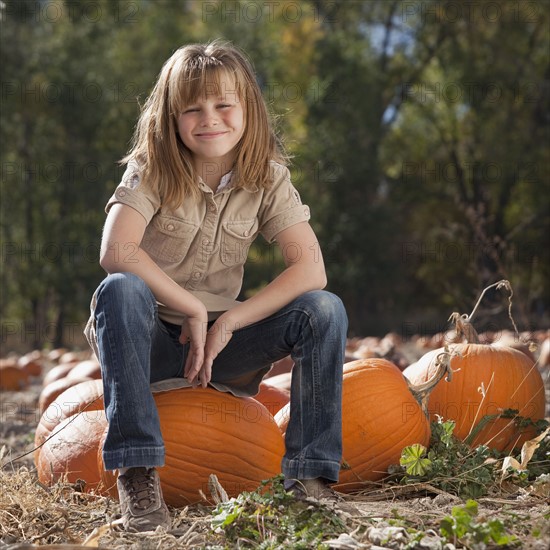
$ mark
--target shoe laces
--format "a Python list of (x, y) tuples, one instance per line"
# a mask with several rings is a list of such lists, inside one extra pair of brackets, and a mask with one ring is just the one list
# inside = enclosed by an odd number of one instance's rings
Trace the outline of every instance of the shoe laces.
[(122, 480), (130, 498), (133, 508), (140, 510), (145, 510), (152, 506), (156, 502), (154, 486), (154, 470), (143, 467), (137, 467), (135, 468), (130, 468), (122, 478)]

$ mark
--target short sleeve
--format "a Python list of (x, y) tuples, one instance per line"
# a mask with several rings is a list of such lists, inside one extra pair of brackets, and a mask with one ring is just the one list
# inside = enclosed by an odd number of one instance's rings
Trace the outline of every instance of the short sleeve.
[(263, 236), (268, 242), (272, 242), (277, 234), (281, 231), (291, 226), (304, 221), (309, 221), (310, 217), (310, 211), (307, 205), (302, 204), (300, 196), (298, 192), (291, 182), (289, 169), (284, 166), (276, 163), (272, 163), (273, 175), (274, 181), (272, 186), (265, 192), (259, 214), (260, 227), (260, 231)]
[(142, 184), (140, 169), (136, 162), (130, 161), (120, 183), (106, 205), (105, 210), (107, 213), (113, 204), (120, 203), (130, 206), (141, 214), (145, 219), (148, 224), (160, 206), (160, 199), (157, 193)]

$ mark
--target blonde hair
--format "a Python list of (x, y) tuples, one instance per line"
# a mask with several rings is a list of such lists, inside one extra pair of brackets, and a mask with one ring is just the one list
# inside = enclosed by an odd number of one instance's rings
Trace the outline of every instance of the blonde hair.
[(216, 40), (206, 44), (192, 44), (179, 48), (164, 64), (154, 87), (143, 107), (134, 132), (131, 149), (120, 163), (126, 163), (134, 159), (139, 164), (143, 183), (158, 191), (163, 203), (174, 209), (180, 205), (186, 197), (199, 197), (198, 175), (194, 167), (192, 153), (184, 144), (177, 131), (177, 118), (184, 108), (209, 93), (220, 94), (220, 77), (227, 76), (234, 80), (236, 90), (244, 111), (244, 133), (236, 148), (236, 154), (232, 180), (234, 187), (253, 191), (270, 185), (270, 160), (286, 165), (288, 158), (273, 128), (269, 113), (256, 80), (252, 65), (244, 53), (227, 42)]

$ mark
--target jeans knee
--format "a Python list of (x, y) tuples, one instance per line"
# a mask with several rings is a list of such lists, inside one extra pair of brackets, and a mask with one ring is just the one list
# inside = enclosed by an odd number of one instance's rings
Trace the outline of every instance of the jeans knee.
[(98, 289), (98, 299), (105, 296), (116, 297), (117, 300), (134, 300), (140, 296), (147, 296), (151, 295), (151, 291), (142, 279), (138, 276), (132, 273), (123, 272), (108, 275), (102, 282)]
[(330, 292), (322, 290), (308, 292), (302, 296), (302, 298), (309, 314), (316, 318), (320, 322), (340, 327), (347, 332), (348, 320), (346, 311), (342, 301), (338, 296)]

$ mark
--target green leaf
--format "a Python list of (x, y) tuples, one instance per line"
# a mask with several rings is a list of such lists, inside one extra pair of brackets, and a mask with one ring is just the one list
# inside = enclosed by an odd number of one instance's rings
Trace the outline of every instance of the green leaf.
[(230, 501), (221, 507), (211, 522), (213, 528), (224, 528), (230, 526), (241, 514), (242, 510), (241, 506), (237, 505), (235, 501)]
[(404, 448), (400, 460), (401, 466), (405, 467), (407, 474), (415, 476), (421, 476), (426, 474), (431, 468), (431, 460), (424, 457), (427, 451), (425, 446), (418, 444), (414, 444)]

